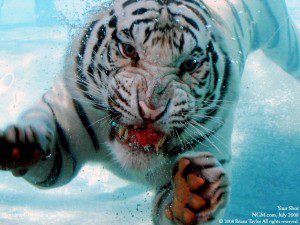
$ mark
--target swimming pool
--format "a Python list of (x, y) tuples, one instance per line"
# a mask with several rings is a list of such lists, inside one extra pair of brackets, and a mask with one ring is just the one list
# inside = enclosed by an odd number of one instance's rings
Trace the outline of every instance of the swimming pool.
[[(225, 218), (242, 220), (252, 218), (252, 213), (257, 212), (274, 213), (278, 212), (277, 206), (300, 206), (299, 190), (300, 182), (299, 177), (300, 173), (298, 160), (300, 155), (300, 94), (300, 84), (290, 77), (265, 57), (259, 50), (249, 58), (244, 74), (241, 95), (235, 116), (235, 124), (233, 136), (233, 188), (231, 200)], [(95, 0), (88, 5), (83, 1), (53, 1), (58, 11), (54, 11), (50, 0), (46, 6), (37, 5), (35, 0), (1, 0), (0, 4), (1, 8), (0, 19), (0, 107), (1, 111), (0, 122), (0, 128), (14, 121), (21, 110), (36, 100), (51, 86), (52, 82), (60, 73), (63, 66), (63, 57), (68, 41), (68, 34), (70, 27), (80, 26), (80, 21), (85, 9), (96, 6), (99, 2)], [(21, 179), (17, 179), (4, 172), (0, 172), (0, 224), (98, 224), (136, 224), (151, 224), (150, 214), (152, 192), (136, 184), (132, 184), (115, 177), (100, 166), (91, 164), (84, 167), (78, 176), (69, 184), (61, 188), (47, 191), (41, 191), (31, 186)], [(300, 28), (300, 5), (298, 0), (287, 0), (289, 10), (299, 30)]]

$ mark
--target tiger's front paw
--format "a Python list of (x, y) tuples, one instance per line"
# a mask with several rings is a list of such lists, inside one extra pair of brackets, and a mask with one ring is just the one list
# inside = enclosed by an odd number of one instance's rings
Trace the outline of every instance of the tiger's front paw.
[(175, 168), (173, 180), (174, 186), (172, 203), (165, 208), (165, 214), (169, 220), (171, 220), (178, 224), (190, 225), (195, 224), (200, 224), (214, 219), (214, 217), (219, 209), (224, 207), (227, 201), (228, 189), (228, 181), (226, 173), (217, 160), (210, 153), (201, 153), (195, 157), (181, 159)]
[(9, 126), (5, 131), (0, 133), (0, 169), (5, 170), (11, 170), (15, 176), (20, 176), (24, 174), (29, 167), (33, 165), (37, 162), (45, 157), (45, 155), (42, 150), (38, 140), (37, 131), (30, 127), (23, 128), (19, 128), (15, 126)]

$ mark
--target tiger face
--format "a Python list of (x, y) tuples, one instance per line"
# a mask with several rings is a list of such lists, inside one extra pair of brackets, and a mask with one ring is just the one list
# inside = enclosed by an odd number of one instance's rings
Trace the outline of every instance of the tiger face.
[(112, 119), (110, 140), (109, 144), (118, 161), (125, 167), (137, 169), (144, 169), (152, 166), (158, 162), (157, 158), (166, 159), (190, 148), (204, 138), (210, 132), (204, 127), (213, 122), (212, 117), (220, 108), (219, 106), (227, 87), (228, 65), (224, 51), (218, 46), (211, 31), (212, 22), (209, 18), (209, 12), (195, 1), (174, 1), (170, 2), (150, 1), (136, 1), (129, 0), (116, 2), (113, 9), (100, 21), (94, 21), (91, 26), (98, 32), (90, 33), (91, 27), (87, 30), (83, 42), (90, 50), (90, 54), (82, 53), (82, 67), (86, 68), (87, 78), (85, 82), (90, 86), (90, 90), (98, 89), (101, 94), (94, 94), (90, 91), (88, 96), (108, 109)]

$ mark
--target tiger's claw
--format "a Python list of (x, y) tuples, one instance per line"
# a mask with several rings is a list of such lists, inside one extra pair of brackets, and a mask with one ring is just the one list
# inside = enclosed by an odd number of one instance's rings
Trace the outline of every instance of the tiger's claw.
[(27, 170), (27, 168), (33, 165), (44, 157), (44, 154), (42, 150), (37, 137), (36, 132), (33, 128), (29, 127), (22, 129), (14, 126), (10, 126), (5, 131), (0, 133), (0, 170), (11, 170), (15, 176), (21, 176), (25, 174)]
[(165, 208), (165, 215), (168, 219), (173, 221), (177, 224), (191, 225), (204, 223), (205, 222), (214, 219), (214, 215), (221, 205), (226, 202), (226, 198), (228, 182), (226, 178), (226, 175), (223, 169), (212, 155), (208, 153), (202, 153), (197, 157), (189, 158), (184, 158), (180, 160), (175, 168), (173, 180), (174, 186), (172, 203)]

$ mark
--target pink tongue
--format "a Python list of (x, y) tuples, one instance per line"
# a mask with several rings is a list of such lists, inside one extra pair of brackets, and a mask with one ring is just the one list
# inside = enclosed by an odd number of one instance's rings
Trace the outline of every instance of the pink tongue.
[(148, 124), (146, 129), (140, 130), (129, 129), (129, 135), (131, 143), (135, 144), (142, 147), (146, 147), (148, 145), (154, 145), (164, 136), (163, 133), (160, 132), (155, 130), (152, 126), (153, 125)]

